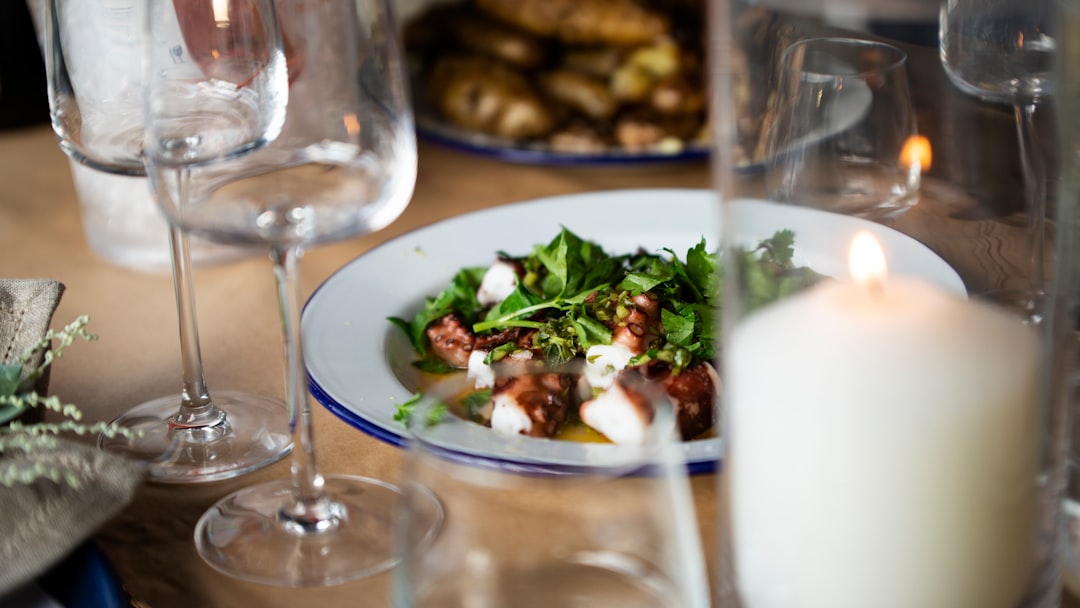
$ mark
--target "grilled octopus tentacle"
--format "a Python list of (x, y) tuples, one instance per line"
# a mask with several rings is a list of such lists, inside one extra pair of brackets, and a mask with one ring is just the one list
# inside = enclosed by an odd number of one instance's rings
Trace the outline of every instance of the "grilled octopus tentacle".
[(492, 393), (493, 406), (491, 424), (493, 429), (508, 434), (522, 434), (537, 437), (553, 437), (565, 421), (573, 403), (573, 381), (568, 375), (553, 373), (540, 373), (507, 377), (496, 380)]
[(653, 362), (623, 370), (617, 375), (614, 383), (594, 399), (581, 404), (578, 412), (582, 421), (616, 443), (640, 444), (644, 439), (646, 430), (655, 417), (655, 406), (635, 388), (636, 380), (643, 379), (660, 386), (671, 399), (678, 429), (683, 440), (693, 439), (710, 429), (714, 422), (714, 398), (719, 387), (719, 377), (707, 361), (673, 374), (669, 366)]
[(612, 335), (612, 344), (620, 344), (626, 347), (635, 354), (640, 354), (646, 352), (652, 343), (663, 334), (659, 302), (653, 294), (647, 292), (632, 297), (628, 316), (615, 325)]
[(467, 368), (470, 354), (474, 350), (476, 338), (474, 334), (457, 313), (450, 313), (430, 323), (425, 331), (430, 342), (432, 351), (440, 358), (454, 367)]

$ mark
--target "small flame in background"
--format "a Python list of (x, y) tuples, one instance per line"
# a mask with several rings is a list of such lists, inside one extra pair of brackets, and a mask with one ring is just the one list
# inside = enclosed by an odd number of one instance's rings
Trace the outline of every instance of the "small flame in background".
[(901, 150), (899, 161), (900, 166), (905, 169), (916, 169), (922, 172), (929, 170), (932, 162), (932, 147), (929, 141), (925, 136), (919, 135), (912, 135), (905, 142)]

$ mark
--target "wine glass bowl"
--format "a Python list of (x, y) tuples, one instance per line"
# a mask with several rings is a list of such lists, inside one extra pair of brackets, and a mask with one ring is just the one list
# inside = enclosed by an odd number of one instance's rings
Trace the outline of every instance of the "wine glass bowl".
[[(385, 226), (401, 214), (411, 197), (416, 175), (415, 134), (395, 24), (387, 1), (327, 2), (320, 0), (231, 0), (227, 18), (263, 22), (245, 29), (264, 33), (220, 52), (202, 55), (197, 69), (176, 69), (171, 57), (156, 54), (148, 67), (145, 159), (158, 201), (173, 227), (218, 243), (263, 246), (270, 254), (278, 287), (286, 365), (286, 399), (295, 442), (291, 480), (263, 483), (232, 493), (210, 508), (195, 527), (195, 545), (201, 557), (212, 567), (234, 578), (291, 587), (335, 584), (386, 570), (399, 561), (391, 539), (391, 522), (403, 498), (400, 489), (383, 481), (359, 476), (324, 476), (317, 467), (301, 331), (300, 257), (307, 247), (367, 234)], [(251, 79), (243, 69), (233, 96), (221, 95), (219, 60), (238, 65), (246, 54), (267, 59)], [(148, 23), (152, 39), (169, 31), (173, 8), (167, 3), (152, 3)], [(433, 500), (425, 526), (432, 531), (441, 523), (441, 510)], [(219, 27), (223, 19), (197, 21), (204, 27)], [(205, 121), (205, 113), (221, 115)]]
[[(242, 175), (226, 175), (217, 167), (193, 168), (192, 173), (200, 184), (192, 189), (199, 202), (184, 206), (171, 205), (165, 208), (169, 219), (192, 233), (214, 241), (247, 245), (306, 246), (382, 229), (399, 215), (409, 200), (409, 192), (402, 192), (398, 183), (413, 179), (416, 171), (402, 164), (388, 166), (370, 151), (364, 151), (355, 146), (319, 142), (304, 147), (292, 158), (278, 154), (276, 147), (266, 151), (265, 158), (242, 159)], [(402, 150), (398, 153), (407, 155), (416, 153)]]
[[(143, 104), (145, 96), (144, 55), (167, 59), (171, 71), (200, 72), (199, 68), (187, 60), (190, 48), (221, 53), (242, 40), (257, 40), (277, 32), (277, 28), (257, 30), (261, 22), (240, 19), (244, 11), (235, 11), (235, 27), (212, 22), (212, 36), (200, 36), (191, 11), (208, 3), (173, 0), (181, 19), (172, 18), (153, 39), (143, 31), (146, 3), (133, 0), (46, 0), (45, 5), (45, 53), (52, 124), (64, 153), (81, 164), (104, 173), (145, 177)], [(112, 422), (133, 431), (130, 435), (99, 436), (98, 447), (146, 462), (149, 479), (167, 484), (217, 481), (246, 473), (282, 459), (292, 448), (285, 405), (278, 398), (238, 391), (219, 391), (211, 396), (204, 379), (196, 316), (189, 245), (186, 235), (170, 226), (169, 241), (178, 316), (182, 377), (180, 393), (157, 398), (124, 412)], [(252, 104), (273, 97), (256, 93), (267, 82), (279, 82), (271, 73), (286, 70), (279, 43), (262, 48), (273, 50), (243, 62), (225, 61), (204, 95), (207, 106), (197, 120), (216, 120), (246, 128), (238, 129), (215, 124), (216, 140), (172, 142), (184, 162), (210, 162), (215, 158), (264, 145), (280, 128), (280, 116)], [(242, 87), (230, 81), (228, 76), (244, 73)], [(237, 113), (207, 112), (226, 104)]]
[(969, 0), (949, 0), (942, 3), (940, 25), (940, 49), (943, 66), (952, 83), (967, 94), (992, 102), (1009, 103), (1018, 97), (1022, 99), (1037, 99), (1053, 94), (1053, 55), (1055, 44), (1046, 20), (1047, 10), (1037, 2), (1019, 2), (1012, 0), (973, 1)]

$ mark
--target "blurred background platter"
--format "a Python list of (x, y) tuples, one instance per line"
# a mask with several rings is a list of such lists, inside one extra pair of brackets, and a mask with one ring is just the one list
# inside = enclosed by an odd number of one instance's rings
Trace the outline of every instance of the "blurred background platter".
[(411, 71), (417, 127), (421, 138), (455, 149), (521, 163), (572, 165), (675, 162), (707, 159), (711, 137), (706, 105), (703, 33), (705, 27), (704, 2), (695, 0), (398, 0), (398, 12)]

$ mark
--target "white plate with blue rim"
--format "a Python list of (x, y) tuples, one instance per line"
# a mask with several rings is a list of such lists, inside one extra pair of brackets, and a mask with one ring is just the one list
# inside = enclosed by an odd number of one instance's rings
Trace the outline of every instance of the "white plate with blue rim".
[[(530, 253), (534, 244), (549, 242), (563, 226), (612, 253), (672, 250), (681, 254), (704, 238), (712, 249), (719, 246), (720, 217), (716, 194), (708, 189), (639, 189), (592, 192), (531, 200), (460, 215), (401, 235), (352, 260), (327, 279), (308, 300), (303, 315), (303, 340), (310, 391), (332, 413), (364, 433), (400, 447), (407, 442), (406, 428), (393, 418), (398, 407), (418, 389), (413, 350), (403, 332), (386, 320), (390, 317), (411, 318), (423, 305), (425, 298), (439, 293), (461, 267), (490, 265), (498, 251), (524, 255)], [(883, 246), (891, 274), (921, 277), (959, 295), (966, 295), (965, 285), (952, 267), (920, 242), (881, 224), (809, 208), (754, 200), (740, 201), (738, 238), (752, 245), (785, 228), (795, 232), (795, 262), (830, 276), (847, 276), (847, 248), (856, 230), (868, 230)], [(614, 445), (506, 435), (469, 421), (453, 418), (444, 434), (448, 449), (462, 459), (524, 472), (567, 474), (603, 459), (605, 450), (616, 450)], [(682, 442), (688, 469), (694, 473), (716, 470), (721, 452), (720, 439), (713, 437)]]

